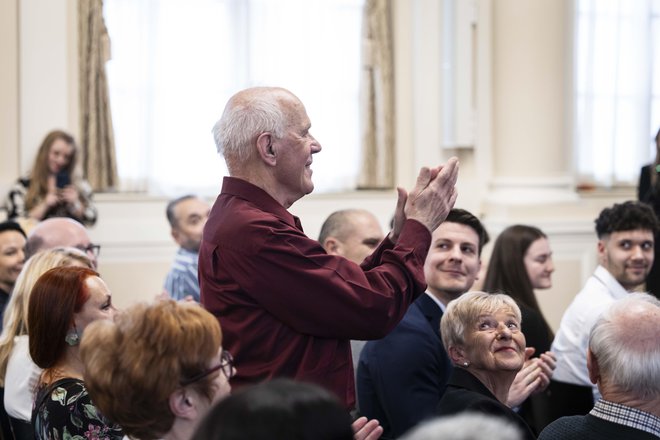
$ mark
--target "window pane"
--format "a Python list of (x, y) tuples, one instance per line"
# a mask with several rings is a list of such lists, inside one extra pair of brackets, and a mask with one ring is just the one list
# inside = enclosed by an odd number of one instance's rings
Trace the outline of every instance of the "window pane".
[(105, 16), (112, 43), (113, 58), (108, 65), (111, 103), (116, 135), (118, 169), (123, 189), (172, 194), (192, 191), (208, 194), (218, 193), (221, 178), (226, 172), (223, 159), (217, 155), (211, 133), (212, 126), (220, 116), (228, 97), (242, 88), (257, 85), (276, 85), (288, 88), (304, 102), (313, 125), (312, 132), (322, 144), (324, 150), (315, 158), (314, 179), (318, 192), (351, 189), (355, 187), (359, 153), (358, 100), (362, 0), (154, 0), (105, 0)]

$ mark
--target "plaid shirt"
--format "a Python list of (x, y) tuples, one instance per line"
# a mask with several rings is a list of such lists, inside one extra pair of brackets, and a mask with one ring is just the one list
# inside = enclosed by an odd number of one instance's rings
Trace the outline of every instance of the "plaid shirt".
[(627, 406), (600, 399), (596, 403), (590, 414), (595, 417), (615, 423), (651, 433), (660, 438), (660, 418), (649, 413)]

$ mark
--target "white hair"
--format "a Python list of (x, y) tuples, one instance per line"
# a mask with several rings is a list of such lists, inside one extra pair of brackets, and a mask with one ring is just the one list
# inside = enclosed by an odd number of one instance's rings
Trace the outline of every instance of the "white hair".
[(448, 440), (480, 440), (486, 437), (490, 440), (522, 440), (522, 434), (519, 428), (515, 426), (506, 419), (481, 413), (471, 412), (465, 412), (455, 415), (433, 419), (424, 423), (410, 431), (399, 440), (435, 440), (439, 439)]
[(464, 346), (465, 342), (465, 331), (476, 323), (480, 315), (494, 313), (499, 310), (506, 310), (512, 312), (519, 323), (521, 323), (521, 313), (519, 308), (515, 301), (509, 296), (505, 294), (493, 294), (477, 291), (466, 293), (448, 303), (447, 308), (441, 319), (441, 332), (443, 344), (448, 353), (450, 346)]
[(642, 293), (630, 293), (626, 297), (616, 301), (602, 313), (591, 330), (588, 347), (598, 363), (600, 374), (622, 391), (644, 400), (660, 398), (660, 336), (660, 300), (648, 294)]
[(282, 88), (256, 87), (238, 92), (228, 102), (221, 117), (214, 126), (212, 130), (218, 153), (224, 156), (230, 171), (232, 165), (246, 161), (252, 153), (252, 146), (257, 137), (265, 132), (270, 132), (277, 138), (282, 138), (285, 133), (285, 122), (286, 118), (281, 106), (281, 99), (295, 97), (291, 93)]

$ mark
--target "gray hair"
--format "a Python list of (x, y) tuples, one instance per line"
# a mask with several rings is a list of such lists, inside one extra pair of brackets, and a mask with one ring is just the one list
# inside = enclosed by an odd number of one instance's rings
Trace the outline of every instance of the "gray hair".
[(624, 392), (629, 393), (643, 400), (656, 399), (660, 398), (660, 344), (657, 339), (660, 334), (660, 300), (648, 294), (642, 293), (630, 293), (626, 297), (616, 301), (601, 314), (591, 330), (589, 341), (589, 348), (592, 354), (597, 360), (600, 373), (611, 383)]
[(503, 418), (481, 413), (470, 412), (466, 412), (455, 415), (439, 418), (431, 420), (422, 424), (405, 435), (399, 440), (434, 440), (438, 439), (449, 440), (480, 440), (487, 436), (489, 440), (522, 440), (522, 434), (519, 428)]
[(443, 344), (448, 353), (450, 346), (464, 346), (466, 329), (474, 326), (477, 322), (480, 315), (494, 313), (500, 310), (504, 310), (511, 311), (520, 324), (521, 321), (521, 313), (519, 308), (515, 301), (509, 296), (505, 294), (493, 294), (475, 291), (466, 293), (455, 299), (449, 302), (446, 310), (441, 319), (441, 332)]
[(247, 160), (252, 153), (253, 143), (259, 135), (265, 132), (271, 132), (278, 139), (283, 137), (285, 133), (285, 122), (286, 118), (281, 107), (281, 100), (286, 99), (297, 98), (285, 89), (268, 87), (255, 87), (238, 92), (229, 100), (220, 119), (214, 126), (212, 130), (218, 153), (223, 155), (231, 172), (232, 167)]

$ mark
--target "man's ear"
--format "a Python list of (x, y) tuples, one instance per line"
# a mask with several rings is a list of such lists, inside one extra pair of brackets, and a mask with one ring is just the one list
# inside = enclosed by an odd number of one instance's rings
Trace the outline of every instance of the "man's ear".
[(597, 384), (597, 383), (600, 378), (600, 374), (599, 367), (597, 359), (589, 349), (587, 349), (587, 366), (590, 380), (593, 384)]
[(605, 239), (599, 239), (597, 243), (597, 252), (598, 262), (602, 265), (606, 263), (605, 261), (606, 251), (606, 243)]
[(181, 237), (180, 232), (175, 228), (171, 228), (171, 235), (173, 239), (177, 244), (181, 245), (180, 241)]
[(341, 242), (334, 237), (330, 236), (323, 241), (325, 242), (321, 244), (328, 254), (333, 255), (338, 255), (343, 256)]
[(175, 416), (183, 419), (192, 420), (196, 420), (198, 416), (198, 412), (196, 404), (196, 398), (191, 392), (187, 392), (185, 388), (180, 388), (171, 393), (169, 400), (170, 409)]
[(257, 148), (260, 158), (267, 164), (271, 166), (276, 166), (276, 149), (273, 144), (273, 138), (272, 133), (266, 132), (259, 135), (256, 141)]

